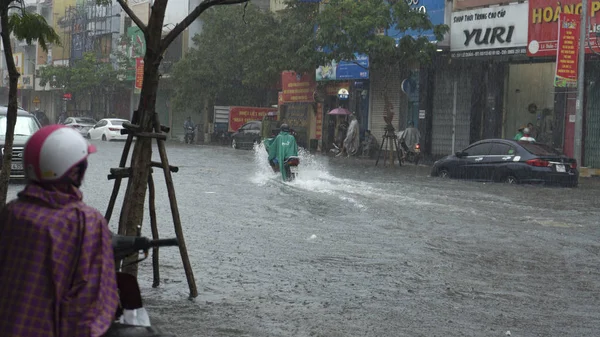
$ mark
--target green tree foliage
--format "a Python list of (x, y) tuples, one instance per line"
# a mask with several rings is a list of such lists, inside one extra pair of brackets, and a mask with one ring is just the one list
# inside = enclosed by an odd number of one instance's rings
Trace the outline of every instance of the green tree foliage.
[(49, 43), (59, 43), (60, 40), (57, 34), (41, 15), (29, 12), (25, 10), (25, 4), (24, 0), (0, 0), (0, 25), (2, 42), (4, 49), (4, 54), (9, 74), (9, 91), (4, 152), (0, 176), (0, 207), (6, 204), (8, 183), (11, 169), (13, 140), (18, 108), (17, 93), (18, 80), (21, 74), (19, 74), (14, 61), (11, 40), (11, 35), (19, 40), (23, 40), (30, 44), (34, 41), (38, 41), (41, 47), (46, 50)]
[(176, 86), (175, 109), (180, 111), (188, 109), (202, 109), (205, 100), (216, 101), (220, 104), (243, 105), (265, 105), (265, 93), (276, 83), (280, 70), (276, 63), (269, 60), (279, 56), (273, 49), (279, 43), (277, 28), (278, 24), (272, 14), (260, 11), (256, 6), (249, 4), (248, 6), (238, 5), (212, 8), (206, 11), (203, 20), (203, 32), (193, 38), (195, 46), (187, 55), (173, 67), (173, 82)]
[(428, 62), (437, 46), (425, 36), (412, 37), (408, 35), (403, 36), (399, 41), (397, 46), (393, 37), (386, 36), (380, 32), (394, 27), (401, 32), (409, 30), (423, 32), (432, 30), (438, 41), (442, 40), (444, 34), (449, 30), (447, 25), (433, 25), (426, 14), (413, 9), (404, 1), (395, 1), (373, 0), (366, 1), (344, 0), (331, 0), (324, 7), (317, 19), (318, 29), (316, 35), (316, 44), (320, 47), (332, 51), (325, 56), (329, 59), (344, 60), (353, 60), (355, 52), (369, 55), (372, 67), (385, 66), (401, 66), (409, 64)]
[(55, 88), (61, 88), (66, 92), (72, 93), (75, 97), (87, 98), (93, 95), (108, 95), (120, 88), (125, 88), (129, 86), (122, 80), (125, 75), (126, 69), (114, 66), (112, 63), (99, 61), (94, 53), (85, 53), (83, 58), (75, 62), (71, 66), (51, 65), (41, 68), (39, 74), (40, 84), (44, 86), (48, 83)]

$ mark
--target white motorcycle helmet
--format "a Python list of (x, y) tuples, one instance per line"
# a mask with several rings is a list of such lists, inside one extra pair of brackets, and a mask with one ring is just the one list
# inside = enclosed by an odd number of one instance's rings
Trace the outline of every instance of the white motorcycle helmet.
[(91, 145), (80, 133), (69, 127), (56, 124), (43, 127), (31, 136), (25, 145), (24, 154), (24, 162), (26, 178), (31, 181), (42, 183), (68, 182), (77, 186), (81, 185), (81, 181), (71, 181), (68, 176), (72, 169), (81, 164), (86, 166), (82, 167), (79, 180), (83, 179), (83, 174), (87, 165), (87, 157), (92, 153), (96, 152), (95, 146)]

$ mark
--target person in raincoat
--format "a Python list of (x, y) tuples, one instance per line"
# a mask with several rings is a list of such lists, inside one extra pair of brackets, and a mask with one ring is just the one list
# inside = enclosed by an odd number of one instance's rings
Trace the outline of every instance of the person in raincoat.
[(298, 147), (294, 136), (290, 134), (290, 127), (286, 124), (282, 124), (280, 127), (280, 132), (274, 139), (265, 141), (265, 143), (268, 147), (268, 152), (269, 154), (268, 159), (271, 166), (277, 165), (284, 181), (287, 180), (287, 173), (284, 167), (284, 160), (292, 156), (298, 156)]
[(413, 151), (415, 145), (420, 142), (420, 133), (418, 129), (414, 127), (414, 123), (410, 120), (407, 124), (407, 128), (402, 132), (400, 134), (398, 137), (401, 142), (403, 141), (406, 146), (405, 151)]
[(355, 115), (351, 115), (350, 119), (351, 121), (347, 130), (345, 138), (343, 144), (343, 151), (338, 155), (340, 155), (344, 152), (349, 156), (354, 156), (358, 151), (360, 145), (359, 126), (358, 122)]
[(521, 125), (523, 126), (519, 127), (517, 134), (513, 137), (513, 139), (518, 141), (519, 140), (523, 137), (524, 133), (525, 132), (523, 132), (526, 127), (525, 125)]
[(84, 203), (79, 189), (87, 167), (87, 156), (96, 150), (74, 129), (61, 125), (49, 125), (38, 130), (28, 141), (24, 150), (24, 161), (27, 183), (16, 199), (7, 204), (0, 213), (0, 336), (7, 337), (97, 337), (104, 335), (113, 321), (119, 299), (116, 281), (114, 259), (109, 228), (103, 214)]

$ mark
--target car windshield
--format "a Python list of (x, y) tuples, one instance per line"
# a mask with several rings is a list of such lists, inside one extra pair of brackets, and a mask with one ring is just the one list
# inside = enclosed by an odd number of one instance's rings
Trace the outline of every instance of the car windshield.
[(519, 144), (529, 152), (537, 156), (559, 156), (563, 154), (547, 145), (541, 143), (519, 142)]
[(94, 119), (90, 118), (77, 118), (74, 120), (78, 123), (92, 124), (96, 124), (96, 121)]
[[(40, 128), (32, 116), (17, 116), (14, 133), (16, 135), (29, 136), (36, 132)], [(0, 116), (0, 137), (5, 137), (6, 133), (6, 116)]]
[(115, 126), (119, 126), (123, 124), (124, 120), (110, 120), (110, 123)]

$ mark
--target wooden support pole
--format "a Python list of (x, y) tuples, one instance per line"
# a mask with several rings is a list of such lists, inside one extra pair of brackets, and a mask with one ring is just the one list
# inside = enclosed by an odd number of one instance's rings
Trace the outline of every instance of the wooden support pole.
[[(190, 297), (194, 298), (198, 296), (198, 293), (186, 246), (182, 228), (181, 221), (176, 198), (174, 186), (171, 173), (169, 166), (164, 140), (157, 139), (159, 152), (161, 160), (167, 188), (168, 194), (176, 235), (179, 242), (179, 248), (186, 276), (190, 291)], [(154, 113), (154, 128), (156, 132), (160, 132), (160, 122), (157, 113)]]
[[(120, 190), (121, 182), (122, 178), (115, 177), (115, 181), (107, 209), (105, 216), (107, 222), (110, 222), (119, 190)], [(133, 139), (133, 135), (129, 134), (127, 138), (124, 147), (119, 165), (119, 167), (125, 167), (126, 163)], [(119, 228), (119, 233), (120, 235), (123, 229)]]
[[(149, 209), (151, 225), (152, 237), (155, 240), (159, 239), (159, 235), (157, 225), (157, 219), (155, 203), (155, 187), (152, 174), (150, 174), (148, 178), (149, 200)], [(152, 286), (154, 289), (160, 285), (159, 258), (159, 247), (152, 248), (153, 283)]]

